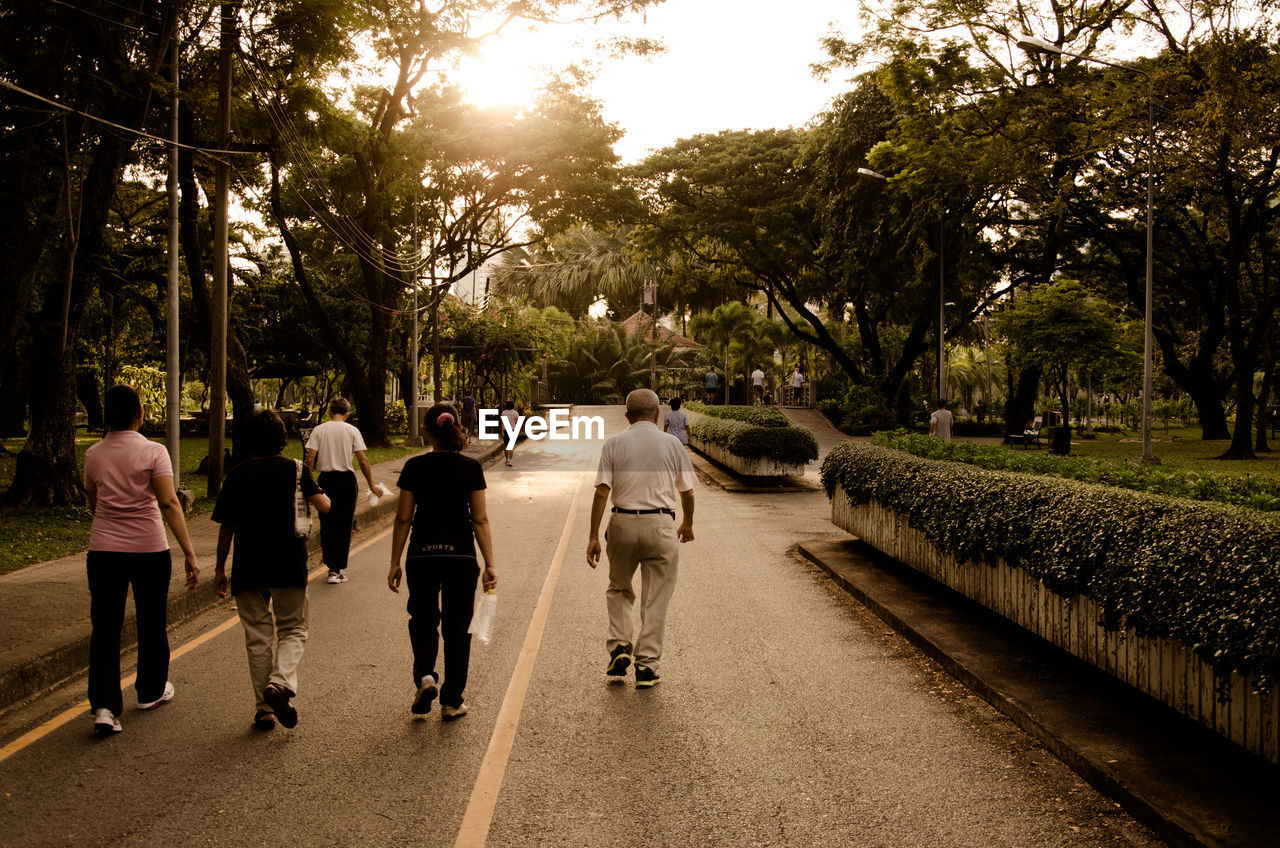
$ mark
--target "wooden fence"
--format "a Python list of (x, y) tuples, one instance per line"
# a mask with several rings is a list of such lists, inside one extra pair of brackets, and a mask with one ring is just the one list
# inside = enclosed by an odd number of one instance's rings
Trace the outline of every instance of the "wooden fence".
[(1216, 675), (1211, 667), (1180, 642), (1103, 628), (1097, 603), (1083, 596), (1066, 597), (1052, 592), (1038, 579), (1001, 561), (994, 565), (959, 561), (941, 553), (925, 535), (909, 526), (901, 516), (875, 503), (854, 505), (841, 487), (832, 498), (832, 522), (877, 549), (1140, 690), (1272, 763), (1280, 763), (1280, 699), (1275, 691), (1260, 695), (1250, 681), (1234, 674), (1230, 681), (1228, 702), (1216, 698)]

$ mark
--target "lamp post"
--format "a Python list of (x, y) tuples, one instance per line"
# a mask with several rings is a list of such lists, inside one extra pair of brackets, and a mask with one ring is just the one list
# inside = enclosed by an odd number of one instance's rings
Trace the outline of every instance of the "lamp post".
[(1153, 353), (1153, 218), (1154, 196), (1153, 180), (1154, 168), (1153, 152), (1154, 140), (1154, 100), (1153, 81), (1151, 75), (1140, 68), (1070, 52), (1042, 38), (1024, 35), (1017, 39), (1017, 45), (1029, 55), (1059, 55), (1136, 74), (1147, 81), (1148, 120), (1146, 144), (1147, 176), (1145, 280), (1143, 402), (1142, 417), (1142, 463), (1147, 464), (1159, 464), (1160, 460), (1152, 454), (1151, 434), (1152, 359)]
[[(944, 256), (945, 217), (940, 208), (939, 213), (939, 242), (938, 249), (939, 255), (937, 357), (938, 370), (937, 379), (937, 398), (942, 401), (946, 397), (945, 364), (945, 274)], [(856, 172), (862, 176), (887, 182), (888, 177), (869, 168), (859, 167)]]

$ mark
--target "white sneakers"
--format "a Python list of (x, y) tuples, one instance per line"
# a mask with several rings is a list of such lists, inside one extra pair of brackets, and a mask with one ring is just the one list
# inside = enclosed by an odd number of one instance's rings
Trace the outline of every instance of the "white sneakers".
[[(93, 725), (95, 733), (101, 736), (122, 732), (122, 727), (118, 719), (109, 708), (102, 707), (93, 712)], [(137, 706), (138, 710), (147, 711), (152, 710), (172, 700), (176, 691), (171, 682), (166, 681), (164, 689), (160, 697), (152, 702), (139, 702)]]
[(138, 710), (152, 710), (167, 702), (171, 701), (174, 696), (175, 691), (172, 683), (167, 681), (162, 694), (159, 699), (148, 703), (138, 702)]
[(94, 730), (98, 735), (103, 736), (121, 732), (123, 727), (109, 708), (100, 708), (94, 712)]
[(464, 703), (455, 707), (441, 704), (441, 710), (442, 720), (447, 721), (454, 721), (463, 717), (468, 713), (468, 706)]
[(328, 584), (339, 584), (348, 582), (348, 579), (344, 573), (340, 571), (330, 571), (327, 581)]

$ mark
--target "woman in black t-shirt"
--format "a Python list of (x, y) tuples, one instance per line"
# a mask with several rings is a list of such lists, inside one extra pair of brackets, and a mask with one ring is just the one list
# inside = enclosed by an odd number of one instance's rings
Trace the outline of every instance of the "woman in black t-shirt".
[[(398, 594), (403, 574), (409, 588), (409, 631), (414, 657), (413, 676), (416, 693), (410, 710), (416, 715), (428, 714), (432, 701), (439, 695), (443, 720), (455, 720), (468, 712), (462, 700), (468, 673), (471, 622), (476, 584), (480, 571), (475, 549), (477, 542), (484, 560), (483, 583), (486, 590), (497, 586), (484, 491), (486, 486), (481, 463), (460, 453), (467, 443), (453, 405), (437, 403), (426, 412), (426, 429), (433, 451), (407, 460), (397, 484), (401, 491), (394, 527), (389, 587)], [(444, 684), (435, 668), (441, 634), (444, 642)], [(402, 571), (401, 558), (407, 538), (410, 549)]]

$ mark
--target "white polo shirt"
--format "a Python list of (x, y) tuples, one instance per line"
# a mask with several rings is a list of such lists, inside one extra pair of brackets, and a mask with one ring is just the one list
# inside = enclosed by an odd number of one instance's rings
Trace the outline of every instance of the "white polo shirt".
[(305, 448), (317, 452), (316, 470), (320, 472), (335, 471), (350, 471), (352, 467), (352, 457), (355, 452), (367, 450), (362, 434), (355, 426), (344, 421), (330, 420), (319, 425), (313, 430)]
[(595, 485), (610, 486), (614, 506), (624, 509), (677, 509), (677, 492), (691, 491), (696, 483), (696, 477), (686, 450), (678, 438), (657, 428), (653, 422), (643, 421), (631, 425), (627, 430), (606, 440), (602, 450)]

